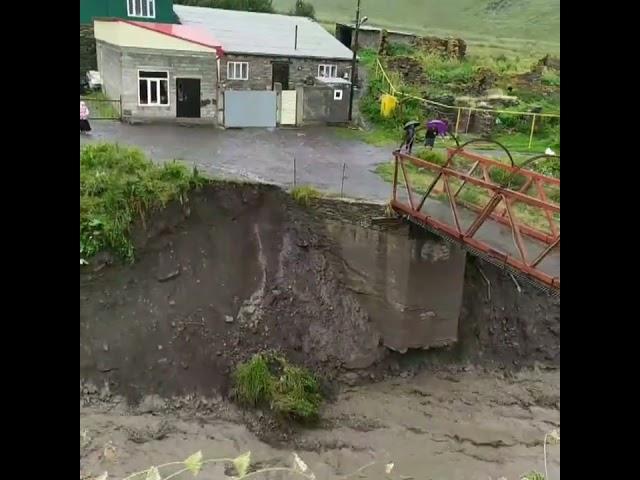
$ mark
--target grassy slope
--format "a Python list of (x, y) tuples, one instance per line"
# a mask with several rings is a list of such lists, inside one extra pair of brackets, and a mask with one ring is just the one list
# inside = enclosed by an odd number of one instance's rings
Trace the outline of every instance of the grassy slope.
[[(458, 35), (469, 41), (474, 48), (497, 49), (527, 50), (557, 52), (559, 43), (560, 4), (559, 0), (397, 0), (391, 2), (387, 0), (361, 0), (361, 9), (364, 15), (369, 16), (369, 24), (413, 31), (417, 33), (443, 35)], [(313, 0), (317, 16), (320, 21), (340, 21), (347, 22), (355, 16), (356, 0)], [(273, 4), (278, 11), (289, 11), (295, 0), (274, 0)]]
[(196, 172), (188, 170), (184, 165), (173, 162), (159, 166), (152, 163), (141, 151), (112, 144), (94, 144), (81, 147), (80, 158), (80, 257), (86, 259), (103, 250), (108, 250), (118, 254), (125, 259), (133, 259), (134, 248), (129, 237), (129, 230), (135, 219), (144, 217), (147, 213), (163, 206), (169, 201), (180, 198), (184, 193), (205, 182)]

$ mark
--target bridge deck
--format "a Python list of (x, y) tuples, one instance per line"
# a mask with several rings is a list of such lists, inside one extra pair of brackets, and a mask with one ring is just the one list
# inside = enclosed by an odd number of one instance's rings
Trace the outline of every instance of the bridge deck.
[[(467, 249), (559, 293), (560, 285), (560, 262), (559, 205), (549, 200), (541, 188), (536, 189), (541, 195), (532, 196), (528, 193), (540, 184), (551, 183), (559, 190), (559, 179), (543, 176), (534, 172), (501, 164), (471, 152), (449, 151), (449, 159), (444, 167), (395, 151), (396, 169), (392, 207), (396, 212), (438, 234), (462, 243)], [(459, 199), (452, 185), (452, 179), (487, 191), (487, 202), (482, 206), (467, 205)], [(431, 191), (417, 192), (412, 188), (411, 175), (405, 178), (408, 164), (430, 170), (437, 178)], [(540, 208), (542, 218), (546, 215), (550, 225), (548, 231), (533, 227), (520, 220), (512, 207), (517, 203), (529, 208)], [(497, 185), (487, 173), (487, 168), (503, 168), (526, 179), (524, 186), (517, 191), (512, 185)], [(471, 170), (484, 167), (484, 173), (473, 175), (474, 171), (460, 171), (459, 166), (454, 167), (454, 156), (460, 155), (475, 162)], [(556, 221), (552, 214), (559, 216)]]

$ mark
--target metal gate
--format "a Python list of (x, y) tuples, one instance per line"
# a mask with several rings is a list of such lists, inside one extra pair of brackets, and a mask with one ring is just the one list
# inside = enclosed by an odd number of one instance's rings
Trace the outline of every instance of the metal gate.
[(224, 92), (224, 121), (225, 127), (237, 128), (240, 127), (276, 127), (276, 92), (272, 91), (238, 91), (228, 90)]
[(84, 101), (89, 109), (90, 113), (89, 120), (122, 120), (122, 103), (121, 99), (116, 100), (112, 100), (100, 93), (93, 93), (86, 96), (80, 96), (80, 101)]

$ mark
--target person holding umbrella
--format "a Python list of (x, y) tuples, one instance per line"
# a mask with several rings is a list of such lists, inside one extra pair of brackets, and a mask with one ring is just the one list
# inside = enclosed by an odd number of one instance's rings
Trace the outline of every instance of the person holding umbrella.
[(435, 140), (438, 135), (443, 137), (448, 134), (448, 124), (446, 120), (433, 120), (426, 123), (427, 131), (425, 137), (425, 146), (429, 148), (429, 149), (433, 149), (435, 142)]
[(407, 153), (411, 154), (416, 135), (416, 131), (421, 122), (413, 120), (408, 122), (404, 125), (405, 135), (403, 142), (400, 147), (400, 151), (404, 148)]

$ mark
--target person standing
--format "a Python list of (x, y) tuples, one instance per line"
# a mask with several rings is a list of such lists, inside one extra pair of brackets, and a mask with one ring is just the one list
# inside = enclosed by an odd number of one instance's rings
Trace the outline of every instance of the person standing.
[(436, 137), (438, 133), (437, 129), (432, 126), (428, 126), (425, 136), (425, 146), (431, 150), (433, 149), (435, 142)]
[(419, 122), (415, 121), (410, 121), (405, 124), (404, 128), (405, 132), (405, 136), (402, 144), (400, 148), (405, 149), (406, 153), (411, 154), (413, 145), (415, 140), (417, 127), (419, 126)]
[(80, 133), (88, 133), (92, 130), (90, 124), (88, 120), (90, 113), (90, 111), (84, 101), (80, 101)]

